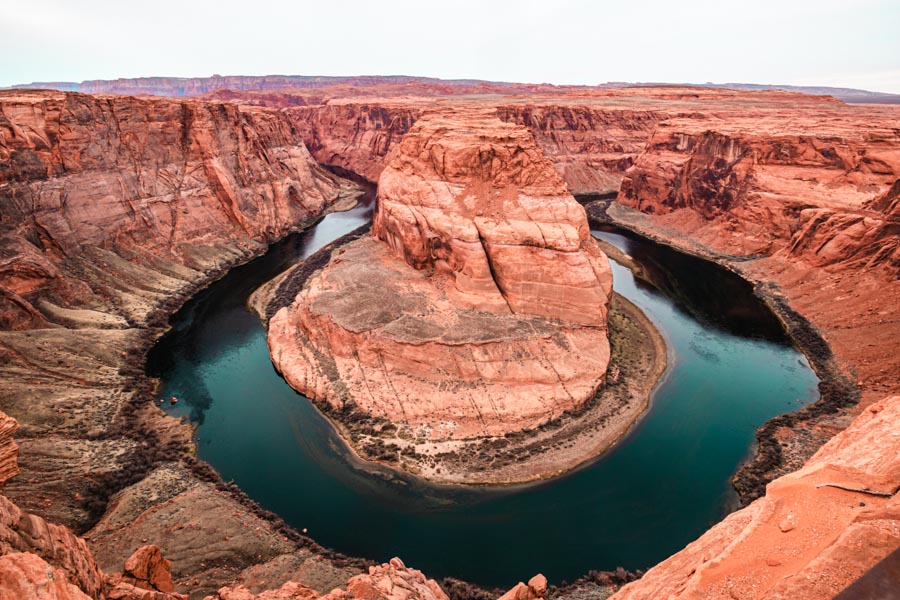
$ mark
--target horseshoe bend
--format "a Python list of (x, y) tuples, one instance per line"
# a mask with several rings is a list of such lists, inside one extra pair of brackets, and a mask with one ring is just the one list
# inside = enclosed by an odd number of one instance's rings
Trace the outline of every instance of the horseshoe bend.
[[(469, 443), (538, 428), (584, 406), (599, 393), (610, 361), (607, 321), (613, 276), (607, 259), (589, 233), (586, 215), (526, 128), (501, 121), (491, 109), (457, 109), (423, 114), (395, 149), (380, 177), (372, 233), (332, 251), (330, 263), (307, 280), (291, 304), (276, 311), (269, 324), (268, 342), (274, 363), (294, 389), (326, 404), (336, 415), (359, 412), (380, 422), (368, 435), (380, 434), (379, 443), (395, 444), (432, 479), (468, 482), (512, 481), (539, 478), (549, 473), (519, 465), (482, 474), (432, 466), (427, 450), (458, 453)], [(601, 432), (608, 445), (622, 434), (647, 402), (634, 397), (640, 408), (621, 407), (600, 395), (593, 412), (603, 412), (613, 422)], [(549, 475), (561, 472), (567, 464), (556, 461)], [(385, 437), (383, 427), (396, 432)]]
[[(86, 81), (83, 92), (11, 88), (0, 96), (0, 598), (657, 598), (830, 598), (895, 582), (898, 534), (900, 319), (900, 108), (795, 92), (672, 86), (586, 87), (384, 78), (230, 78)], [(541, 562), (518, 567), (520, 537), (506, 542), (512, 577), (465, 582), (429, 550), (464, 555), (448, 531), (460, 528), (473, 546), (503, 541), (497, 521), (527, 533)], [(589, 537), (597, 531), (588, 507), (626, 486), (636, 492), (605, 520), (623, 522), (625, 532), (592, 564), (593, 545), (565, 548), (552, 524), (566, 516)], [(653, 521), (661, 498), (684, 512), (709, 500), (710, 512), (688, 515), (675, 543), (649, 534), (638, 541), (662, 554), (632, 554), (641, 520)], [(322, 499), (334, 512), (297, 519), (281, 511), (296, 496), (328, 496), (331, 485), (345, 493)], [(390, 558), (406, 534), (374, 522), (403, 509), (423, 551)], [(319, 467), (285, 476), (275, 465), (303, 446)], [(555, 569), (576, 553), (591, 564), (564, 583)], [(272, 366), (296, 392), (282, 404), (263, 401), (278, 382)], [(266, 410), (285, 430), (257, 429), (252, 414)], [(259, 379), (241, 383), (243, 364), (259, 359)], [(644, 469), (653, 462), (672, 469), (686, 467), (670, 480)], [(265, 490), (239, 475), (277, 473)], [(506, 569), (500, 552), (475, 572)], [(713, 420), (718, 412), (750, 414), (743, 422)], [(567, 515), (540, 516), (551, 497)], [(363, 505), (409, 503), (364, 513)], [(181, 335), (187, 351), (165, 343)], [(713, 501), (691, 494), (715, 489)]]

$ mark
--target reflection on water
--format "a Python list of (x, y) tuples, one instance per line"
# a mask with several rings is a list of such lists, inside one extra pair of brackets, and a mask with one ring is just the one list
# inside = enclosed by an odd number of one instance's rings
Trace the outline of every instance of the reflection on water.
[(233, 479), (248, 495), (298, 528), (307, 528), (317, 542), (349, 554), (384, 560), (396, 555), (433, 577), (454, 576), (483, 584), (507, 587), (540, 571), (554, 582), (575, 578), (592, 569), (645, 568), (675, 552), (721, 518), (733, 496), (728, 480), (753, 443), (755, 428), (769, 418), (815, 399), (817, 382), (804, 357), (786, 344), (775, 320), (752, 295), (749, 286), (726, 271), (690, 261), (668, 249), (615, 232), (594, 232), (627, 252), (650, 273), (653, 286), (635, 280), (630, 271), (613, 264), (615, 289), (640, 307), (656, 323), (670, 348), (670, 370), (654, 394), (652, 410), (621, 443), (600, 460), (570, 475), (530, 487), (508, 488), (435, 487), (385, 469), (373, 471), (349, 455), (329, 424), (308, 401), (287, 386), (269, 363), (263, 327), (243, 306), (252, 290), (288, 265), (369, 220), (372, 203), (347, 212), (328, 215), (317, 227), (277, 245), (268, 255), (235, 270), (189, 303), (173, 320), (173, 330), (154, 350), (147, 370), (162, 378), (161, 397), (175, 395), (182, 401), (165, 409), (196, 422), (200, 457), (210, 462), (226, 479)]

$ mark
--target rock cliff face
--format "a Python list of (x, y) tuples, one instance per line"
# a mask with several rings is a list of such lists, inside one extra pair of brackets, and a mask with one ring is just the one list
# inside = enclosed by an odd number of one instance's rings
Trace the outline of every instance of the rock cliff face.
[[(498, 97), (496, 111), (501, 120), (526, 127), (532, 134), (538, 146), (553, 163), (573, 194), (608, 194), (617, 192), (623, 175), (643, 148), (656, 123), (668, 115), (662, 106), (655, 110), (636, 110), (617, 106), (608, 108), (587, 103), (580, 105), (557, 104), (549, 101), (508, 104)], [(321, 162), (354, 172), (371, 181), (378, 180), (392, 146), (398, 142), (424, 111), (442, 106), (466, 106), (461, 100), (447, 101), (425, 98), (415, 100), (393, 99), (319, 98), (315, 105), (288, 109), (286, 113), (302, 136), (311, 153)], [(486, 103), (471, 102), (476, 107)]]
[(284, 112), (302, 138), (306, 146), (318, 162), (347, 169), (373, 182), (377, 181), (385, 164), (386, 157), (394, 145), (398, 143), (419, 116), (422, 109), (419, 105), (386, 101), (375, 101), (371, 103), (363, 101), (347, 102), (336, 100), (323, 105), (289, 109)]
[[(782, 249), (792, 258), (820, 267), (846, 261), (852, 267), (887, 265), (896, 273), (899, 267), (896, 233), (896, 190), (892, 195), (886, 192), (900, 176), (900, 142), (892, 113), (874, 113), (858, 120), (844, 114), (827, 114), (804, 121), (783, 115), (770, 115), (764, 120), (752, 117), (710, 121), (675, 119), (660, 123), (634, 167), (624, 179), (618, 202), (654, 215), (669, 214), (685, 208), (711, 224), (691, 232), (695, 238), (719, 250), (735, 254), (772, 254)], [(685, 219), (674, 215), (672, 222)]]
[(533, 134), (538, 145), (552, 162), (565, 181), (572, 194), (613, 194), (618, 191), (623, 175), (643, 149), (656, 124), (667, 116), (667, 111), (661, 107), (645, 110), (621, 107), (606, 108), (602, 106), (530, 103), (501, 105), (498, 110), (501, 120), (525, 126)]
[[(216, 254), (250, 253), (321, 212), (341, 191), (335, 179), (315, 165), (287, 120), (277, 112), (244, 110), (232, 105), (123, 98), (98, 98), (74, 94), (21, 92), (0, 94), (0, 232), (4, 250), (0, 273), (3, 306), (0, 315), (5, 329), (25, 329), (48, 320), (68, 322), (85, 316), (64, 309), (103, 310), (111, 297), (119, 310), (101, 320), (107, 327), (140, 320), (143, 311), (126, 300), (138, 285), (152, 296), (191, 269), (202, 271), (221, 259)], [(103, 281), (108, 273), (122, 277), (120, 284)]]
[[(526, 128), (570, 188), (577, 193), (609, 193), (625, 178), (614, 217), (636, 230), (727, 264), (800, 315), (826, 339), (815, 347), (862, 391), (864, 414), (798, 472), (771, 483), (768, 495), (729, 518), (623, 593), (627, 596), (718, 596), (829, 597), (898, 544), (896, 500), (896, 397), (864, 408), (896, 391), (900, 362), (898, 251), (898, 111), (885, 107), (854, 108), (811, 96), (669, 87), (626, 90), (558, 90), (532, 86), (455, 88), (490, 95), (460, 97), (444, 84), (393, 81), (390, 91), (366, 80), (290, 82), (268, 78), (215, 78), (207, 82), (161, 79), (86, 84), (82, 90), (197, 95), (225, 85), (262, 91), (221, 94), (230, 103), (101, 97), (52, 92), (0, 91), (0, 406), (21, 421), (21, 474), (9, 481), (0, 500), (0, 590), (0, 597), (171, 599), (160, 554), (143, 548), (152, 541), (172, 560), (172, 584), (198, 598), (235, 579), (234, 597), (318, 597), (361, 573), (353, 561), (332, 561), (273, 524), (186, 454), (192, 433), (148, 403), (147, 383), (139, 372), (142, 352), (163, 316), (197, 286), (328, 208), (348, 188), (314, 163), (322, 160), (376, 181), (426, 110), (493, 108), (502, 121)], [(370, 238), (342, 248), (303, 293), (313, 309), (291, 313), (285, 348), (302, 326), (322, 335), (279, 360), (315, 363), (331, 351), (338, 358), (294, 382), (323, 394), (346, 373), (364, 374), (396, 400), (384, 414), (435, 410), (416, 384), (451, 374), (463, 404), (446, 413), (442, 435), (482, 434), (504, 418), (519, 429), (579, 403), (567, 394), (550, 406), (467, 403), (473, 382), (492, 377), (508, 389), (525, 384), (585, 393), (598, 382), (578, 377), (571, 356), (601, 372), (607, 356), (591, 352), (603, 327), (580, 322), (583, 293), (569, 306), (502, 253), (510, 248), (536, 262), (577, 238), (547, 234), (544, 215), (484, 228), (498, 199), (506, 211), (526, 210), (491, 181), (470, 186), (470, 197), (488, 199), (486, 214), (472, 216), (451, 202), (444, 221), (428, 214), (444, 200), (460, 198), (429, 145), (409, 137), (416, 151), (403, 159), (377, 230), (393, 247)], [(853, 415), (814, 407), (800, 416), (776, 419), (768, 430), (777, 460), (764, 472), (763, 482), (800, 467), (819, 445), (847, 426)], [(362, 597), (442, 597), (422, 575), (391, 563), (357, 579)], [(444, 155), (480, 174), (535, 153), (527, 144), (520, 149)], [(17, 472), (11, 421), (0, 416), (0, 482)], [(526, 302), (525, 288), (541, 293), (577, 322), (566, 323), (540, 314), (546, 305)], [(541, 189), (571, 218), (571, 202), (552, 183)], [(818, 485), (825, 483), (878, 488), (890, 498)], [(510, 591), (516, 597), (533, 597), (543, 589), (538, 580)], [(413, 373), (407, 388), (387, 390), (396, 373)], [(435, 205), (409, 203), (403, 198), (413, 186)], [(402, 163), (433, 172), (418, 180), (404, 175)], [(283, 95), (270, 89), (289, 84), (317, 88)], [(119, 571), (125, 556), (133, 563), (118, 579), (100, 575)], [(89, 533), (89, 544), (52, 520)], [(358, 265), (367, 260), (376, 275), (368, 281)], [(353, 300), (379, 298), (355, 313)], [(300, 106), (281, 111), (240, 105)], [(118, 490), (101, 521), (108, 493)], [(530, 245), (507, 243), (522, 235)], [(522, 132), (508, 138), (521, 146)], [(463, 346), (472, 352), (458, 363)]]
[(429, 114), (406, 135), (379, 179), (378, 204), (372, 227), (373, 235), (387, 244), (395, 254), (416, 270), (433, 269), (450, 271), (453, 283), (450, 293), (458, 305), (484, 311), (542, 316), (585, 325), (604, 326), (611, 287), (611, 273), (606, 259), (590, 236), (583, 208), (570, 195), (564, 183), (526, 129), (499, 121), (492, 111), (458, 110)]
[(18, 458), (18, 447), (13, 438), (13, 434), (18, 430), (18, 424), (14, 419), (0, 412), (0, 492), (2, 492), (4, 484), (10, 479), (19, 473), (17, 458)]
[[(152, 402), (152, 386), (143, 374), (143, 354), (178, 303), (230, 267), (263, 251), (271, 241), (307, 224), (357, 188), (323, 170), (312, 159), (284, 116), (276, 111), (168, 99), (98, 98), (74, 93), (0, 92), (0, 379), (0, 408), (19, 419), (22, 473), (7, 484), (4, 492), (21, 510), (84, 532), (102, 515), (109, 495), (123, 488), (134, 518), (157, 512), (156, 501), (178, 510), (180, 519), (198, 527), (168, 531), (164, 551), (220, 542), (230, 578), (256, 560), (246, 550), (261, 532), (274, 536), (274, 527), (216, 485), (207, 473), (176, 464), (192, 452), (191, 428), (164, 415)], [(162, 528), (122, 530), (114, 539), (98, 535), (92, 543), (101, 565), (110, 571), (121, 569), (122, 559), (161, 534)], [(227, 576), (198, 557), (175, 568), (182, 589), (215, 590)], [(268, 547), (301, 561), (316, 554), (280, 536), (282, 543)], [(216, 529), (224, 510), (239, 523), (226, 541)], [(195, 491), (173, 499), (172, 489)], [(251, 532), (238, 525), (243, 521), (260, 527)], [(0, 459), (0, 470), (7, 472), (12, 467)], [(151, 472), (158, 476), (141, 486)]]
[(372, 416), (409, 427), (427, 439), (463, 439), (497, 435), (537, 426), (583, 404), (601, 385), (610, 356), (605, 326), (611, 288), (610, 264), (589, 235), (583, 208), (567, 193), (565, 185), (524, 128), (501, 122), (490, 110), (432, 112), (419, 120), (396, 149), (381, 176), (372, 235), (338, 250), (324, 271), (309, 279), (292, 306), (281, 309), (270, 321), (269, 343), (274, 363), (294, 388), (339, 410), (350, 405)]
[[(175, 592), (170, 562), (156, 545), (146, 545), (139, 548), (125, 560), (122, 571), (106, 574), (99, 568), (85, 540), (76, 536), (66, 527), (50, 523), (35, 515), (24, 512), (4, 496), (0, 495), (0, 598), (20, 600), (187, 600), (187, 596)], [(370, 567), (367, 573), (352, 576), (330, 592), (322, 595), (300, 581), (290, 580), (280, 587), (256, 595), (245, 585), (221, 588), (210, 600), (286, 600), (290, 599), (333, 600), (449, 600), (435, 580), (428, 579), (418, 570), (407, 568), (398, 557), (386, 564)], [(11, 438), (18, 426), (15, 420), (0, 411), (0, 464), (15, 466), (16, 447)], [(0, 481), (0, 487), (15, 469), (8, 468)], [(240, 515), (239, 511), (230, 511), (230, 515)]]
[(743, 116), (729, 115), (705, 119), (674, 119), (661, 123), (624, 181), (618, 199), (608, 212), (620, 223), (649, 236), (723, 263), (754, 283), (786, 320), (826, 383), (821, 387), (822, 401), (795, 415), (776, 418), (758, 433), (762, 451), (749, 469), (766, 471), (765, 482), (796, 468), (855, 414), (849, 408), (861, 398), (861, 407), (896, 391), (900, 364), (900, 305), (893, 300), (900, 294), (897, 182), (900, 171), (900, 135), (895, 125), (900, 112), (894, 107), (808, 107), (801, 114), (753, 109)]
[(427, 578), (418, 570), (409, 568), (398, 558), (393, 558), (389, 563), (370, 567), (367, 573), (358, 575), (348, 580), (344, 589), (337, 588), (326, 594), (320, 594), (313, 590), (294, 581), (286, 582), (281, 588), (254, 594), (244, 586), (221, 588), (214, 596), (209, 596), (204, 600), (405, 600), (450, 600), (435, 581)]
[(731, 515), (681, 551), (649, 570), (641, 579), (626, 586), (612, 597), (617, 600), (648, 598), (787, 598), (830, 599), (900, 545), (900, 498), (897, 493), (900, 482), (900, 439), (895, 428), (900, 418), (900, 397), (894, 395), (868, 407), (849, 427), (830, 440), (799, 470), (769, 483), (765, 496)]
[[(729, 118), (755, 112), (761, 120), (784, 115), (785, 106), (810, 112), (841, 111), (841, 105), (832, 99), (782, 92), (744, 92), (671, 86), (623, 89), (552, 88), (537, 86), (487, 90), (474, 88), (441, 89), (439, 95), (429, 86), (411, 84), (406, 87), (375, 85), (364, 87), (327, 87), (311, 91), (295, 90), (263, 94), (232, 92), (226, 96), (232, 101), (291, 108), (286, 111), (317, 160), (353, 171), (376, 182), (392, 144), (397, 142), (422, 112), (439, 107), (495, 107), (500, 119), (526, 127), (574, 194), (616, 194), (626, 171), (644, 149), (657, 124), (670, 119)], [(492, 96), (465, 95), (490, 92)]]
[[(0, 496), (0, 597), (24, 600), (106, 598), (110, 585), (102, 571), (98, 567), (85, 541), (75, 535), (66, 527), (48, 522), (36, 515), (25, 512), (4, 496)], [(15, 466), (16, 449), (10, 437), (17, 427), (15, 420), (0, 411), (0, 422), (5, 439), (0, 447), (0, 463)], [(118, 598), (138, 600), (139, 595), (110, 596)], [(172, 595), (153, 600), (178, 600), (183, 597)], [(0, 479), (0, 486), (6, 481)]]

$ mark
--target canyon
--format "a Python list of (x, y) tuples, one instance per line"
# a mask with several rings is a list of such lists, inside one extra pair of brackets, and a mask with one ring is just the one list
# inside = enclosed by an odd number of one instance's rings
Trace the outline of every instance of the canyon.
[[(171, 562), (174, 587), (192, 597), (318, 597), (366, 576), (440, 598), (443, 591), (400, 563), (377, 567), (324, 550), (267, 514), (193, 456), (191, 428), (160, 411), (142, 369), (143, 355), (179, 303), (230, 267), (262, 252), (267, 245), (359, 195), (359, 188), (334, 172), (390, 185), (394, 159), (427, 125), (427, 115), (496, 114), (493, 128), (523, 130), (555, 169), (551, 196), (570, 207), (569, 193), (599, 198), (586, 207), (590, 222), (610, 222), (727, 267), (753, 283), (822, 378), (820, 401), (761, 426), (758, 452), (734, 479), (744, 507), (618, 593), (626, 597), (729, 597), (831, 597), (896, 548), (897, 414), (900, 241), (900, 111), (885, 105), (848, 106), (833, 99), (780, 91), (753, 92), (679, 87), (483, 90), (480, 95), (438, 94), (405, 82), (402, 91), (353, 82), (367, 93), (353, 96), (341, 85), (309, 90), (222, 93), (220, 99), (184, 100), (21, 90), (0, 92), (0, 349), (0, 409), (19, 420), (20, 474), (6, 482), (4, 494), (19, 510), (83, 534), (98, 568), (112, 574), (148, 542), (157, 545)], [(375, 236), (394, 240), (392, 252), (370, 238), (356, 245), (364, 255), (412, 274), (425, 255), (397, 251), (425, 247), (403, 237), (382, 212), (376, 220)], [(56, 568), (89, 596), (102, 597), (97, 583), (66, 562), (39, 563), (4, 548), (2, 559), (19, 582)], [(538, 597), (547, 591), (537, 581), (514, 592)], [(13, 473), (8, 442), (4, 442), (0, 472)], [(80, 597), (64, 585), (46, 597)], [(117, 586), (137, 579), (135, 565)], [(881, 496), (830, 486), (881, 491)]]

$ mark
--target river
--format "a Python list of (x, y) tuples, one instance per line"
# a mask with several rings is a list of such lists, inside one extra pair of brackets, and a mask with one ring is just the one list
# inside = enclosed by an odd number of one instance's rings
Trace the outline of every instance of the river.
[(577, 578), (592, 569), (647, 568), (688, 544), (735, 506), (730, 477), (750, 452), (756, 427), (772, 417), (817, 399), (817, 379), (803, 355), (788, 343), (771, 313), (753, 296), (750, 286), (729, 271), (615, 230), (593, 232), (631, 255), (649, 274), (654, 286), (635, 279), (629, 270), (613, 262), (614, 289), (640, 307), (659, 328), (669, 348), (669, 368), (653, 394), (650, 410), (618, 445), (600, 459), (568, 475), (536, 485), (505, 488), (438, 487), (382, 469), (373, 470), (349, 454), (327, 420), (276, 373), (268, 357), (264, 329), (258, 317), (244, 308), (248, 296), (257, 286), (329, 242), (371, 220), (372, 194), (359, 206), (344, 213), (332, 213), (311, 228), (274, 245), (266, 255), (234, 270), (189, 301), (172, 319), (172, 329), (149, 354), (148, 373), (161, 379), (160, 397), (177, 396), (181, 401), (164, 409), (195, 422), (199, 455), (252, 498), (322, 544), (344, 553), (384, 561), (396, 555), (432, 577), (453, 576), (479, 584), (508, 587), (541, 571), (554, 583)]

